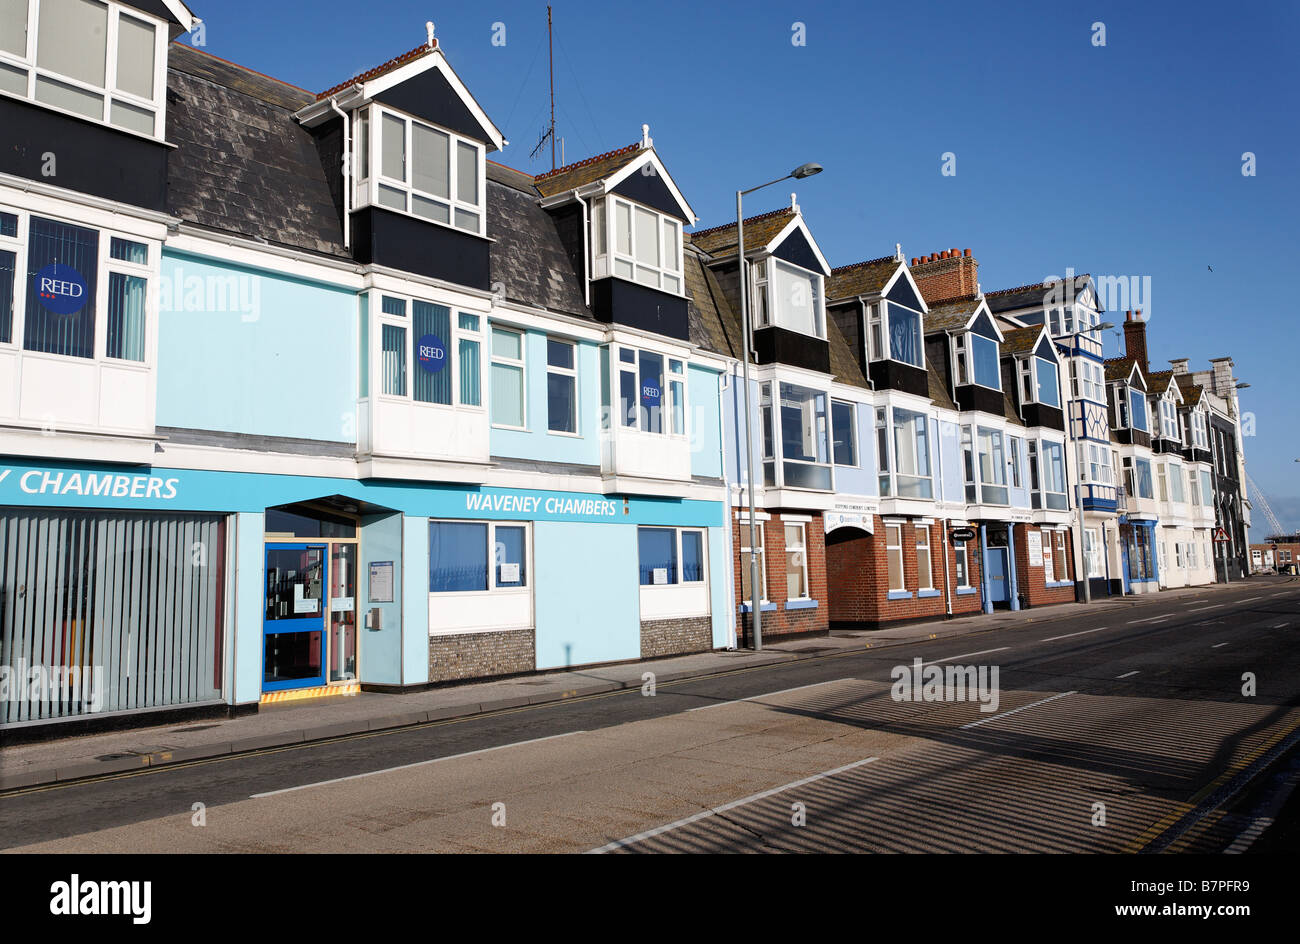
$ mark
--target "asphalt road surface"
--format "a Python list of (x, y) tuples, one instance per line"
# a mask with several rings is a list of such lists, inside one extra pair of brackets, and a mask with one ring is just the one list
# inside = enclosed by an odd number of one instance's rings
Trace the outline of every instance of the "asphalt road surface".
[[(658, 686), (653, 697), (634, 690), (121, 775), (0, 794), (0, 848), (13, 852), (400, 852), (1047, 851), (1076, 852), (1247, 851), (1258, 818), (1228, 813), (1265, 779), (1267, 765), (1300, 741), (1300, 580), (1261, 578), (1195, 596), (1094, 611), (1079, 607), (1038, 620), (880, 649), (862, 632), (862, 649)], [(936, 666), (997, 668), (997, 700), (899, 700), (893, 670), (917, 660)]]

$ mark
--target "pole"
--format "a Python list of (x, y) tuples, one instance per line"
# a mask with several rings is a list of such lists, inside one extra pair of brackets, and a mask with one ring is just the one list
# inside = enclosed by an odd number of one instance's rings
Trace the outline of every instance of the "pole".
[(552, 171), (556, 169), (555, 119), (554, 100), (553, 38), (552, 27), (552, 8), (548, 3), (548, 53), (550, 69), (550, 131), (552, 158)]
[(745, 441), (747, 459), (750, 563), (751, 589), (750, 600), (754, 650), (761, 651), (762, 645), (760, 579), (756, 539), (756, 507), (754, 482), (756, 471), (752, 432), (750, 379), (751, 341), (747, 298), (742, 209), (743, 191), (737, 191), (736, 200), (738, 251), (738, 277), (741, 308), (743, 343), (743, 398)]
[[(1084, 603), (1091, 603), (1089, 567), (1084, 539), (1085, 530), (1083, 518), (1082, 499), (1082, 485), (1076, 481), (1076, 511), (1079, 524), (1079, 558), (1081, 565)], [(1080, 471), (1076, 466), (1076, 477)]]

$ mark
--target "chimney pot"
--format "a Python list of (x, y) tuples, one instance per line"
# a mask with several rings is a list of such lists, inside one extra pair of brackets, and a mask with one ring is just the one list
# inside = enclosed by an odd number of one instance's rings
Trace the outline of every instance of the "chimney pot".
[(964, 250), (964, 255), (967, 259), (972, 257), (972, 251), (969, 247)]
[(958, 257), (960, 254), (959, 249), (954, 247), (950, 251), (950, 257)]
[(919, 265), (920, 261), (918, 257), (913, 257), (910, 264), (914, 267)]

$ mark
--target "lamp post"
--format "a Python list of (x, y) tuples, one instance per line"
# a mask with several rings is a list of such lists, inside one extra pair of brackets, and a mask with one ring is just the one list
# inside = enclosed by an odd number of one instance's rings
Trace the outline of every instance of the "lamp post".
[(742, 322), (743, 346), (743, 397), (745, 444), (747, 458), (750, 565), (751, 594), (750, 599), (754, 651), (762, 650), (760, 578), (758, 559), (756, 553), (756, 509), (754, 483), (756, 465), (753, 446), (750, 383), (751, 337), (747, 299), (747, 283), (742, 208), (743, 196), (787, 179), (801, 179), (815, 175), (823, 170), (821, 164), (805, 163), (786, 175), (753, 188), (736, 192), (738, 275)]
[[(1089, 566), (1084, 545), (1084, 537), (1085, 531), (1083, 519), (1082, 494), (1081, 471), (1079, 467), (1082, 461), (1076, 453), (1076, 512), (1078, 523), (1078, 547), (1082, 573), (1082, 583), (1084, 603), (1091, 603)], [(1109, 322), (1103, 322), (1093, 327), (1063, 335), (1064, 339), (1074, 339), (1072, 350), (1078, 352), (1077, 337), (1093, 332), (1113, 329), (1114, 325)]]

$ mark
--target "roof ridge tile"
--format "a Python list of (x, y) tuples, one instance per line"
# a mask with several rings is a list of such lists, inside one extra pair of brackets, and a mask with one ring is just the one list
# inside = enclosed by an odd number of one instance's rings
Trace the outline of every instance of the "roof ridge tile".
[(353, 85), (370, 80), (409, 62), (420, 58), (425, 54), (435, 51), (438, 47), (438, 40), (434, 39), (432, 45), (424, 43), (417, 47), (393, 58), (344, 82), (334, 86), (320, 93), (316, 97), (317, 101), (327, 98)]
[(601, 154), (586, 158), (580, 161), (559, 167), (547, 172), (534, 176), (534, 181), (538, 181), (581, 167), (589, 166), (600, 161), (641, 148), (641, 142), (636, 142), (630, 145)]

